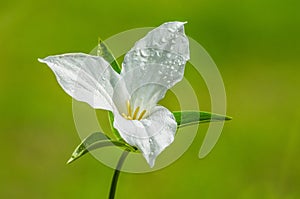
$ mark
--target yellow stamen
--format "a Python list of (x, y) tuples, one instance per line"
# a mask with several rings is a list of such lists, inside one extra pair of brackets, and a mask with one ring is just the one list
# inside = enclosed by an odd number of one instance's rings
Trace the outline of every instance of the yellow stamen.
[(143, 110), (140, 115), (138, 119), (139, 120), (141, 120), (145, 114), (146, 112), (146, 110)]
[(130, 103), (128, 99), (126, 102), (128, 115), (129, 116), (130, 116), (131, 118), (132, 114)]
[(138, 118), (138, 116), (139, 110), (140, 112), (140, 107), (138, 106), (135, 110), (133, 107), (134, 112), (132, 115), (132, 111), (131, 107), (132, 108), (130, 104), (130, 102), (128, 99), (126, 102), (127, 112), (127, 114), (123, 113), (121, 114), (125, 119), (130, 120), (141, 120), (145, 114), (146, 112), (146, 110), (143, 110), (140, 114)]
[(135, 120), (137, 117), (137, 115), (139, 111), (140, 107), (137, 107), (134, 112), (133, 116), (133, 120)]
[(122, 116), (126, 119), (128, 119), (126, 114), (124, 113), (122, 113)]

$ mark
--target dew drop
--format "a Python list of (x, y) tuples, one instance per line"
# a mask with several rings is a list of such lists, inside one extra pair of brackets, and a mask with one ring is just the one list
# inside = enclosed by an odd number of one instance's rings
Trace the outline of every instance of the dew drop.
[(97, 56), (100, 56), (101, 54), (101, 52), (98, 48), (97, 52)]
[(163, 72), (159, 70), (158, 73), (159, 74), (161, 75), (162, 73)]
[(148, 50), (142, 49), (140, 51), (142, 57), (148, 57), (149, 56), (149, 52), (146, 51)]
[(158, 51), (156, 51), (156, 54), (159, 58), (161, 55), (162, 54)]
[(171, 69), (174, 70), (174, 66), (171, 66)]
[(144, 126), (150, 126), (151, 125), (151, 121), (147, 120), (144, 120), (143, 122)]
[(165, 37), (162, 37), (161, 42), (165, 43), (167, 41)]
[(136, 51), (135, 56), (140, 56), (141, 55), (140, 51)]
[(168, 28), (168, 29), (170, 32), (174, 32), (176, 31), (172, 28)]
[(172, 56), (170, 55), (172, 54), (168, 53), (165, 55), (169, 58)]
[(142, 62), (138, 64), (140, 65), (142, 70), (145, 70), (146, 68), (146, 66), (144, 62)]
[(103, 75), (101, 79), (104, 81), (106, 80), (106, 79)]
[(153, 41), (152, 45), (155, 47), (161, 46), (160, 45), (157, 41)]

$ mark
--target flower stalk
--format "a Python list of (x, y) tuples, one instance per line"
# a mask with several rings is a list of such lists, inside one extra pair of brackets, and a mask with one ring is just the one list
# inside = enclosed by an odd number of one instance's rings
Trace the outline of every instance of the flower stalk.
[(121, 170), (121, 169), (126, 158), (129, 153), (129, 151), (128, 150), (124, 150), (124, 151), (121, 156), (118, 162), (116, 169), (114, 170), (114, 174), (112, 179), (109, 195), (109, 199), (114, 199), (115, 197), (115, 195), (117, 187), (118, 180)]

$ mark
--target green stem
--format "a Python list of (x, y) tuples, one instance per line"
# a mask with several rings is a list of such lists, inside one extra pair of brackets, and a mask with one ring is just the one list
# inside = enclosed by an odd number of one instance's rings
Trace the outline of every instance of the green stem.
[(129, 152), (130, 151), (125, 150), (122, 154), (118, 162), (116, 169), (115, 168), (114, 173), (111, 184), (109, 196), (109, 199), (113, 199), (115, 198), (115, 194), (117, 186), (119, 176), (121, 168)]

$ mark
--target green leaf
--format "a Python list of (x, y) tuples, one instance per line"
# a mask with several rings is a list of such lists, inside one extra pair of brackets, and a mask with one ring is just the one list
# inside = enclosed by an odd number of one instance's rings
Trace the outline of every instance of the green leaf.
[(208, 112), (204, 112), (200, 111), (201, 112), (195, 111), (174, 111), (173, 114), (177, 123), (178, 127), (182, 127), (195, 124), (211, 122), (214, 122), (227, 120), (231, 120), (232, 118), (228, 116), (221, 115)]
[(114, 116), (112, 112), (110, 111), (108, 111), (108, 116), (111, 129), (112, 133), (116, 136), (118, 140), (123, 140), (120, 135), (117, 129), (114, 128), (113, 124), (114, 120)]
[(99, 39), (99, 42), (97, 50), (97, 54), (98, 56), (102, 56), (112, 67), (117, 73), (120, 73), (121, 72), (121, 68), (117, 61), (113, 55), (111, 51), (106, 45), (104, 42)]
[[(107, 62), (111, 64), (112, 68), (118, 73), (122, 72), (121, 71), (121, 68), (117, 61), (113, 55), (111, 51), (104, 42), (99, 39), (99, 42), (97, 50), (97, 54), (98, 56), (102, 56)], [(119, 133), (114, 127), (113, 125), (114, 117), (111, 111), (108, 112), (108, 116), (110, 124), (110, 125), (112, 132), (118, 140), (122, 140), (122, 139)]]
[(77, 147), (72, 154), (71, 158), (67, 161), (67, 164), (69, 164), (82, 156), (90, 151), (104, 147), (109, 146), (116, 146), (121, 147), (127, 150), (134, 152), (136, 151), (136, 149), (126, 143), (118, 141), (113, 141), (107, 138), (103, 133), (99, 132), (96, 132), (91, 134), (80, 143)]

